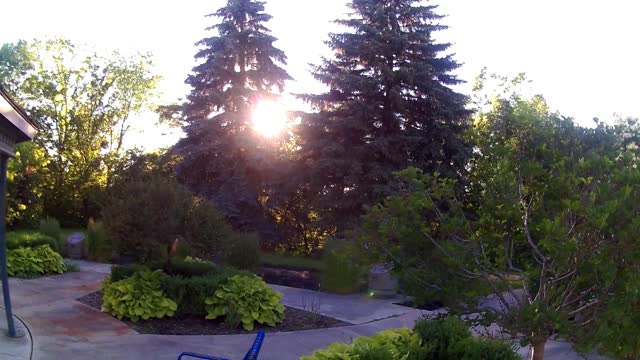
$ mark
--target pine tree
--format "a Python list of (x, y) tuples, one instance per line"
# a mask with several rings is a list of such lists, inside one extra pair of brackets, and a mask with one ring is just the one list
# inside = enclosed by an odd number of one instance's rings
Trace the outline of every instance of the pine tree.
[(330, 88), (327, 92), (319, 95), (301, 95), (317, 112), (303, 116), (300, 128), (302, 162), (298, 171), (303, 178), (299, 180), (309, 196), (321, 202), (327, 219), (340, 227), (358, 218), (365, 206), (379, 202), (388, 192), (393, 172), (411, 165), (429, 172), (437, 171), (447, 176), (460, 177), (470, 150), (460, 136), (468, 124), (469, 112), (465, 109), (466, 97), (454, 91), (449, 87), (461, 82), (451, 72), (460, 66), (447, 51), (451, 44), (435, 42), (433, 32), (447, 29), (438, 22), (442, 17), (435, 13), (436, 6), (422, 6), (420, 0), (353, 0), (349, 6), (352, 11), (348, 18), (336, 21), (349, 29), (344, 33), (331, 34), (328, 44), (334, 51), (334, 58), (324, 58), (321, 64), (313, 69), (315, 78)]
[(283, 90), (285, 81), (291, 78), (282, 67), (286, 62), (285, 53), (273, 45), (276, 39), (265, 25), (272, 17), (265, 12), (264, 2), (253, 0), (229, 0), (225, 7), (208, 16), (218, 18), (220, 22), (206, 29), (215, 31), (215, 35), (204, 39), (198, 43), (202, 48), (195, 56), (200, 62), (185, 82), (193, 88), (183, 109), (186, 137), (177, 144), (175, 149), (183, 158), (177, 169), (179, 179), (194, 191), (211, 200), (218, 205), (237, 228), (250, 231), (268, 232), (269, 222), (265, 217), (261, 199), (269, 167), (269, 154), (273, 153), (251, 128), (251, 111), (260, 100), (276, 98)]

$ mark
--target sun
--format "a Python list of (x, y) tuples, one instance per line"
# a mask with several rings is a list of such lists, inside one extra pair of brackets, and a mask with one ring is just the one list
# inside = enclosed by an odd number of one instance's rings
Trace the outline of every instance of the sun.
[(287, 126), (287, 113), (284, 107), (277, 102), (269, 100), (262, 100), (258, 102), (253, 110), (252, 117), (253, 127), (256, 132), (265, 137), (274, 137), (281, 133)]

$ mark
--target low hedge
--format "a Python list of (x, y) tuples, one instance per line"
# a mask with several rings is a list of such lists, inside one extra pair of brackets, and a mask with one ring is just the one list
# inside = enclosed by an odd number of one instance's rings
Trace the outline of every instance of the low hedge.
[(466, 324), (457, 318), (450, 317), (446, 319), (436, 320), (422, 320), (417, 322), (413, 331), (408, 329), (397, 329), (383, 331), (371, 337), (356, 338), (351, 344), (336, 343), (332, 344), (326, 349), (319, 350), (308, 356), (302, 356), (300, 360), (360, 359), (409, 360), (447, 360), (454, 359), (477, 360), (521, 360), (512, 345), (506, 342), (472, 337)]
[(48, 245), (53, 251), (60, 252), (59, 245), (58, 241), (54, 238), (50, 236), (43, 234), (35, 233), (37, 234), (13, 235), (7, 234), (6, 245), (8, 250), (12, 250), (20, 248), (33, 248), (38, 247), (44, 245)]

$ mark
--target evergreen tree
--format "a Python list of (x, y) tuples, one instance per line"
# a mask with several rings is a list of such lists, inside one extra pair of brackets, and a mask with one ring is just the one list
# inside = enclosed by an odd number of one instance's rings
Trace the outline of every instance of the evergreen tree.
[(451, 72), (460, 66), (446, 51), (451, 45), (433, 40), (433, 33), (447, 28), (437, 22), (443, 17), (434, 13), (436, 6), (422, 6), (420, 0), (354, 0), (348, 5), (352, 11), (348, 18), (336, 21), (349, 29), (345, 33), (331, 34), (328, 44), (334, 51), (334, 58), (326, 58), (314, 70), (315, 78), (330, 88), (327, 92), (319, 95), (302, 95), (318, 112), (303, 116), (300, 129), (302, 163), (298, 173), (307, 195), (318, 200), (326, 212), (327, 220), (340, 226), (357, 218), (363, 212), (363, 205), (378, 203), (388, 192), (393, 172), (411, 165), (427, 172), (437, 171), (445, 176), (460, 177), (470, 150), (460, 136), (466, 127), (470, 113), (465, 109), (466, 97), (454, 91), (449, 87), (461, 82)]
[(271, 18), (264, 10), (264, 2), (253, 0), (229, 0), (225, 6), (209, 16), (219, 18), (220, 22), (206, 29), (216, 31), (214, 35), (199, 42), (201, 49), (195, 56), (201, 62), (185, 82), (193, 88), (183, 109), (186, 137), (177, 144), (175, 149), (183, 158), (177, 168), (179, 179), (196, 192), (215, 202), (237, 228), (265, 233), (270, 226), (262, 208), (264, 187), (270, 166), (270, 154), (274, 154), (274, 149), (251, 130), (251, 111), (260, 100), (275, 98), (283, 90), (284, 84), (290, 77), (281, 65), (286, 64), (286, 55), (272, 44), (277, 40), (265, 25)]

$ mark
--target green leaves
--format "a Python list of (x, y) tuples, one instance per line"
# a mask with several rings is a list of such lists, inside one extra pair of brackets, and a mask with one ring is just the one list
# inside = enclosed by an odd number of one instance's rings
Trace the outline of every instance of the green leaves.
[(177, 309), (177, 303), (165, 296), (161, 288), (161, 277), (165, 275), (159, 270), (153, 272), (149, 271), (136, 272), (131, 276), (116, 282), (111, 282), (110, 278), (105, 279), (101, 285), (101, 289), (103, 296), (102, 311), (107, 312), (115, 316), (119, 319), (127, 318), (133, 321), (137, 321), (141, 319), (146, 320), (152, 318), (162, 318), (166, 316), (170, 317), (174, 315)]
[(254, 329), (254, 322), (274, 326), (283, 320), (285, 308), (280, 302), (282, 295), (272, 289), (260, 278), (256, 276), (238, 275), (230, 278), (228, 282), (217, 290), (214, 295), (205, 299), (205, 308), (207, 312), (206, 319), (214, 319), (220, 316), (228, 316), (232, 313), (238, 316), (244, 329), (250, 331)]
[(39, 275), (54, 273), (61, 274), (67, 270), (66, 264), (61, 256), (50, 248), (48, 244), (32, 248), (18, 248), (7, 251), (7, 269), (9, 276), (28, 278), (32, 278)]

